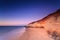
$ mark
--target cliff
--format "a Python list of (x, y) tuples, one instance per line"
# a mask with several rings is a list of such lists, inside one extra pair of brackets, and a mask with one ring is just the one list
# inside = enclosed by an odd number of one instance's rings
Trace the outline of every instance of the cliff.
[[(32, 22), (28, 24), (27, 26), (29, 26), (29, 27), (40, 27), (43, 26), (44, 24), (50, 23), (51, 24), (51, 23), (54, 23), (55, 24), (55, 23), (60, 23), (60, 9), (57, 10), (56, 12), (52, 13), (40, 20), (37, 20), (37, 21)], [(54, 23), (54, 22), (56, 22)]]
[[(46, 30), (48, 34), (51, 35), (51, 37), (53, 37), (55, 40), (60, 40), (60, 9), (58, 9), (57, 11), (50, 14), (42, 19), (41, 20), (39, 20), (32, 22), (27, 25), (27, 28), (42, 28)], [(54, 34), (55, 34), (55, 35)], [(54, 36), (53, 36), (54, 35)]]
[(48, 30), (50, 29), (51, 30), (55, 30), (53, 28), (57, 29), (56, 30), (60, 28), (60, 9), (56, 11), (57, 12), (52, 13), (40, 20), (33, 22), (30, 23), (26, 26), (34, 28), (35, 27), (40, 28), (38, 27), (45, 28)]

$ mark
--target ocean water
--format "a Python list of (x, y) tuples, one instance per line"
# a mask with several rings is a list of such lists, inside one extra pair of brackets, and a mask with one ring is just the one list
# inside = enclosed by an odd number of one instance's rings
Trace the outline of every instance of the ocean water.
[(24, 29), (24, 26), (0, 26), (0, 36), (8, 33), (13, 31), (14, 34), (14, 31), (18, 31), (16, 30), (22, 31), (20, 30)]
[(8, 32), (18, 29), (21, 29), (25, 27), (23, 26), (0, 26), (0, 35), (1, 35)]
[(23, 26), (0, 26), (0, 40), (7, 40), (14, 39), (15, 40), (15, 38), (17, 38), (21, 36), (24, 32), (25, 31), (25, 27)]

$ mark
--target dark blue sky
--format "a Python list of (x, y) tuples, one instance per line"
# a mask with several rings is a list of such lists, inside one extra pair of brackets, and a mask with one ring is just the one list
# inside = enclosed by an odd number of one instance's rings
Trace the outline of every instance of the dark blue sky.
[(39, 0), (41, 1), (37, 0), (39, 1), (35, 0), (36, 1), (28, 0), (22, 0), (24, 1), (20, 0), (21, 1), (17, 0), (1, 0), (3, 1), (0, 0), (0, 25), (17, 25), (28, 24), (29, 22), (38, 20), (53, 12), (57, 10), (58, 9), (60, 9), (60, 0)]

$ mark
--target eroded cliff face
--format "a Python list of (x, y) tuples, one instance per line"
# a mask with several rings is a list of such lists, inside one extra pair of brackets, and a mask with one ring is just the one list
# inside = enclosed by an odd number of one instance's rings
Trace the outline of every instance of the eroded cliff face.
[[(55, 12), (51, 14), (50, 14), (44, 18), (40, 20), (33, 22), (30, 23), (26, 26), (33, 27), (39, 27), (44, 26), (45, 27), (50, 26), (54, 26), (51, 24), (54, 24), (55, 26), (53, 27), (58, 26), (60, 26), (59, 23), (60, 25), (60, 9)], [(56, 24), (57, 25), (55, 25), (55, 24)]]
[(26, 28), (44, 28), (49, 35), (53, 38), (55, 39), (53, 40), (60, 40), (60, 9), (55, 12), (51, 14), (50, 14), (44, 18), (40, 20), (30, 23), (26, 26), (29, 26)]

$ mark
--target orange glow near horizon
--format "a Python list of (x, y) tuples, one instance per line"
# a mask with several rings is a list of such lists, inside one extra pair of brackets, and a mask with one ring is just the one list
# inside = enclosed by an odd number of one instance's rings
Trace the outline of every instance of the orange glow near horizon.
[(11, 19), (9, 20), (0, 20), (0, 26), (13, 26), (11, 25), (15, 26), (26, 25), (36, 20), (31, 19), (25, 20), (27, 19), (23, 20), (25, 19)]
[(12, 20), (14, 21), (0, 21), (0, 26), (7, 26), (14, 25), (15, 27), (15, 25), (19, 26), (20, 25), (25, 25), (29, 23), (27, 22), (22, 21), (18, 21), (14, 20), (16, 21)]

